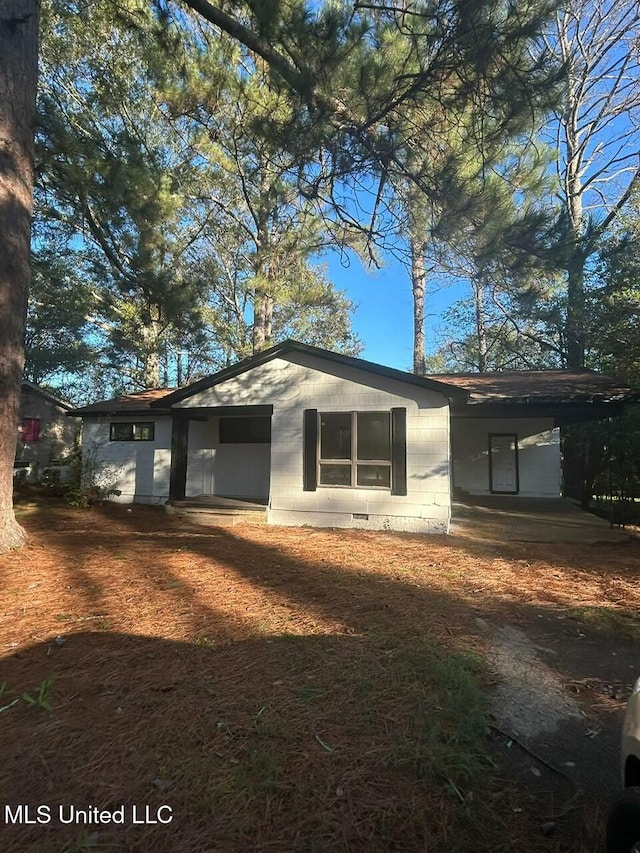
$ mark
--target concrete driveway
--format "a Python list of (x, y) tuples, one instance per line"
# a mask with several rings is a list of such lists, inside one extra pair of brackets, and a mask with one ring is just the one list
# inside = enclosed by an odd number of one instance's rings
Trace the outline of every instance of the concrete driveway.
[(583, 544), (608, 543), (621, 543), (629, 540), (629, 534), (619, 527), (611, 527), (608, 521), (582, 510), (573, 502), (565, 499), (523, 498), (508, 496), (484, 496), (468, 498), (464, 501), (455, 501), (452, 506), (451, 535), (487, 541), (556, 542), (573, 542)]

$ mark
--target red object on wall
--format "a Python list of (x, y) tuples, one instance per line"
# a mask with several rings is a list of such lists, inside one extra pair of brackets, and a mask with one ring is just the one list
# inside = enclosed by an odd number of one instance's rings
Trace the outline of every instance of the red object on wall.
[(40, 419), (34, 418), (24, 418), (22, 422), (22, 441), (25, 443), (29, 443), (38, 442), (40, 435)]

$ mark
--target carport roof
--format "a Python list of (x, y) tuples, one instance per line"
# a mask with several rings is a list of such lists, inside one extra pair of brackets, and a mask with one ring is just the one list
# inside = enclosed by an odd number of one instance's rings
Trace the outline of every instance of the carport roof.
[(640, 394), (612, 378), (589, 370), (576, 371), (568, 370), (524, 370), (485, 373), (441, 374), (431, 377), (445, 383), (454, 385), (467, 391), (469, 395), (468, 404), (496, 402), (510, 403), (549, 402), (622, 402), (640, 399)]

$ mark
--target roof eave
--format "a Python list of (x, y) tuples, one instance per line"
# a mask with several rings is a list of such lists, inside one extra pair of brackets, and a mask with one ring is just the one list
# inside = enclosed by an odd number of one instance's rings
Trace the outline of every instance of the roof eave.
[(427, 377), (419, 376), (364, 360), (332, 352), (295, 341), (287, 340), (238, 363), (196, 382), (165, 397), (161, 401), (153, 402), (149, 405), (155, 409), (160, 403), (172, 406), (228, 379), (233, 378), (288, 352), (295, 352), (315, 356), (336, 363), (366, 371), (427, 389), (441, 394), (451, 401), (463, 401), (469, 398), (468, 390)]
[(147, 408), (131, 409), (77, 409), (66, 413), (67, 415), (78, 417), (107, 416), (112, 417), (121, 416), (146, 417), (164, 415), (171, 415), (171, 409), (164, 407), (160, 409), (145, 407)]
[(72, 404), (57, 397), (53, 394), (42, 388), (36, 384), (28, 380), (22, 380), (21, 386), (25, 386), (31, 390), (39, 394), (52, 403), (64, 409), (68, 412), (73, 409)]

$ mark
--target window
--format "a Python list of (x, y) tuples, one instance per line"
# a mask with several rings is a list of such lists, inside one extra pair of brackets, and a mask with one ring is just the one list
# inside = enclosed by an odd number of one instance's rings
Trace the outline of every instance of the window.
[(41, 422), (39, 418), (25, 418), (22, 420), (21, 431), (21, 438), (24, 443), (33, 443), (38, 441), (40, 437), (40, 432)]
[(271, 418), (267, 416), (261, 417), (224, 417), (220, 419), (219, 426), (220, 443), (229, 444), (264, 443), (269, 443), (271, 439)]
[(319, 485), (336, 486), (391, 489), (391, 417), (389, 412), (319, 413)]
[(120, 423), (110, 423), (110, 441), (154, 441), (154, 430), (155, 424), (152, 422), (124, 422)]

